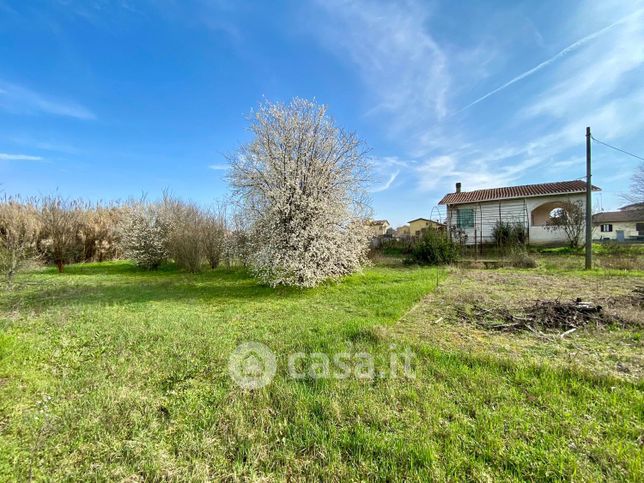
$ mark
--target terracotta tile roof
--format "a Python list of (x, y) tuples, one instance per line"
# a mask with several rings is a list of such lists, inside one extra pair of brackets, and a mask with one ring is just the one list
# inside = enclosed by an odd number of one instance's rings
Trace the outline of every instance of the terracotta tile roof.
[[(452, 193), (446, 194), (438, 204), (449, 204), (447, 205), (499, 200), (506, 199), (521, 198), (538, 196), (586, 192), (586, 181), (578, 180), (566, 181), (547, 183), (516, 186), (477, 190), (468, 192)], [(600, 191), (600, 188), (593, 186), (593, 191)]]
[(644, 210), (644, 202), (638, 202), (640, 203), (635, 203), (624, 206), (618, 209), (621, 211), (624, 210)]
[(628, 209), (628, 210), (609, 212), (598, 213), (592, 216), (592, 221), (597, 224), (616, 222), (644, 222), (644, 209)]

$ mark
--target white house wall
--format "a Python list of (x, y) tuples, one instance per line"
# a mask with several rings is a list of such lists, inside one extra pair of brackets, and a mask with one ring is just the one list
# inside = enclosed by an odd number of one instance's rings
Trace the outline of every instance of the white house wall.
[(448, 206), (448, 222), (450, 226), (457, 224), (457, 209), (474, 209), (474, 227), (463, 229), (467, 235), (467, 244), (494, 243), (493, 230), (496, 223), (500, 219), (506, 222), (514, 222), (523, 223), (529, 230), (529, 243), (535, 245), (560, 244), (567, 243), (567, 238), (563, 230), (548, 230), (542, 225), (532, 226), (531, 212), (545, 203), (556, 202), (560, 203), (580, 201), (585, 208), (585, 194), (530, 197), (525, 198), (454, 205)]
[[(612, 224), (613, 228), (613, 232), (601, 232), (601, 225), (595, 225), (593, 228), (593, 240), (616, 240), (618, 236), (616, 232), (620, 230), (624, 231), (624, 237), (625, 239), (637, 237), (639, 233), (636, 229), (636, 221), (631, 221), (629, 222), (607, 222), (601, 224)], [(638, 223), (644, 223), (644, 220), (643, 220)]]

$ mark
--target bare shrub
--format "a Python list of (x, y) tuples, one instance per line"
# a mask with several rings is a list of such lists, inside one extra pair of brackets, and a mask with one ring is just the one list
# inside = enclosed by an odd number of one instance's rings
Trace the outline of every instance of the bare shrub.
[(209, 209), (203, 212), (203, 221), (201, 238), (205, 257), (211, 269), (216, 269), (224, 256), (226, 236), (226, 216), (224, 207), (220, 205)]
[(241, 147), (238, 155), (231, 157), (231, 170), (230, 179), (243, 213), (251, 228), (251, 249), (250, 264), (255, 275), (263, 282), (273, 286), (281, 284), (311, 287), (328, 278), (336, 278), (359, 269), (367, 260), (369, 234), (364, 222), (368, 215), (365, 204), (367, 184), (369, 180), (366, 157), (362, 142), (353, 134), (338, 128), (327, 114), (325, 107), (303, 99), (295, 99), (287, 105), (266, 103), (261, 106), (251, 120), (250, 130), (254, 136), (251, 142)]
[(449, 229), (449, 235), (451, 240), (453, 241), (463, 250), (467, 241), (468, 236), (464, 229), (460, 228), (455, 225), (451, 225)]
[(124, 209), (120, 231), (120, 241), (125, 256), (133, 260), (139, 267), (150, 270), (158, 268), (168, 257), (167, 241), (169, 229), (169, 224), (165, 216), (164, 209), (159, 205), (143, 201), (129, 204)]
[(83, 261), (95, 261), (100, 262), (120, 257), (119, 228), (123, 214), (123, 208), (116, 204), (106, 206), (99, 204), (92, 206), (87, 206), (82, 214), (80, 234), (83, 247)]
[(177, 266), (193, 273), (199, 272), (205, 257), (205, 250), (203, 239), (206, 219), (197, 205), (177, 199), (166, 193), (163, 200), (164, 215), (168, 224), (167, 242), (168, 254), (175, 262)]
[(581, 237), (584, 232), (585, 220), (585, 211), (582, 202), (579, 201), (575, 202), (565, 202), (562, 207), (556, 210), (554, 214), (551, 216), (546, 225), (546, 229), (557, 231), (558, 230), (563, 231), (568, 239), (570, 248), (575, 248), (579, 246)]
[(228, 267), (238, 264), (247, 267), (250, 263), (252, 254), (251, 233), (249, 225), (240, 212), (236, 212), (231, 216), (230, 227), (226, 229), (224, 241), (224, 257)]
[(628, 193), (622, 195), (622, 198), (631, 203), (644, 203), (644, 162), (641, 162), (631, 177), (630, 190)]
[(8, 288), (12, 287), (15, 276), (28, 262), (37, 259), (37, 243), (40, 230), (40, 223), (37, 210), (32, 201), (22, 202), (16, 199), (6, 198), (0, 202), (0, 269), (5, 277)]
[(63, 272), (65, 264), (80, 258), (79, 251), (80, 230), (82, 220), (83, 204), (77, 200), (70, 200), (57, 196), (49, 196), (43, 198), (40, 202), (39, 217), (42, 230), (39, 248), (46, 260), (55, 264), (59, 272)]

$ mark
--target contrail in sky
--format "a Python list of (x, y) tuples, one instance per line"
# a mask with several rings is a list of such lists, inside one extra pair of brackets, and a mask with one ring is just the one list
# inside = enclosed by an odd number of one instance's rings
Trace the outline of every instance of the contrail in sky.
[(497, 88), (478, 98), (455, 113), (456, 114), (464, 111), (521, 80), (539, 71), (596, 38), (617, 26), (625, 22), (632, 17), (638, 15), (644, 11), (644, 10), (639, 10), (603, 28), (580, 39), (566, 47), (558, 53), (529, 70), (519, 75)]
[(399, 175), (400, 171), (399, 170), (397, 171), (391, 175), (387, 182), (382, 186), (372, 190), (371, 192), (375, 193), (376, 192), (381, 192), (387, 190), (391, 185), (397, 177)]

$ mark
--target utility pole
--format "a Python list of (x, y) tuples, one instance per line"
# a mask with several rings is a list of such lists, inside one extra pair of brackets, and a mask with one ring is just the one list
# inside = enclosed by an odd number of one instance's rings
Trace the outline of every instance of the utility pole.
[(585, 239), (585, 269), (588, 270), (592, 269), (592, 193), (591, 170), (591, 131), (589, 126), (586, 130), (586, 210)]

